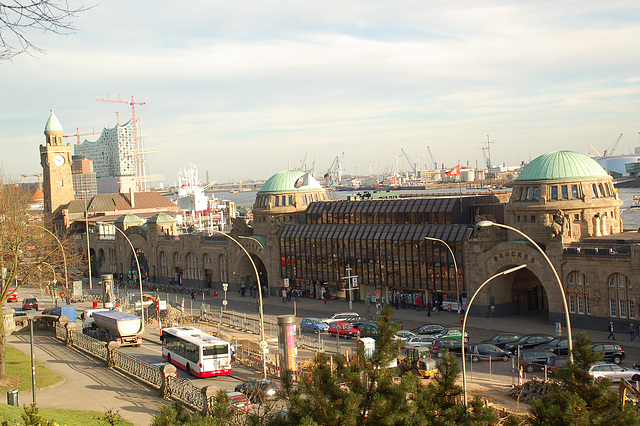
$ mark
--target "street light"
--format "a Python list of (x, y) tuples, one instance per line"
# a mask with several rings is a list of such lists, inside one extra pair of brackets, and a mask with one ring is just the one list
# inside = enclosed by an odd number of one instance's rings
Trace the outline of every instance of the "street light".
[(138, 271), (139, 284), (140, 294), (141, 316), (143, 331), (144, 329), (145, 322), (144, 315), (143, 292), (142, 281), (142, 276), (137, 254), (136, 255), (135, 249), (132, 243), (125, 233), (116, 226), (113, 227), (122, 234), (125, 238), (129, 244), (132, 250), (136, 263)]
[(88, 214), (88, 201), (89, 191), (83, 191), (82, 192), (87, 194), (84, 198), (85, 204), (84, 202), (85, 210), (85, 224), (86, 232), (87, 246), (88, 268), (88, 275), (90, 292), (92, 293), (92, 284), (91, 269), (90, 246), (89, 237)]
[(425, 237), (424, 236), (425, 240), (429, 240), (439, 242), (445, 245), (449, 251), (452, 257), (454, 263), (455, 273), (456, 288), (457, 298), (457, 312), (459, 313), (461, 312), (460, 305), (459, 281), (457, 263), (455, 255), (448, 243), (441, 239), (430, 237)]
[[(257, 282), (259, 298), (259, 311), (260, 333), (260, 346), (264, 351), (268, 347), (265, 339), (264, 328), (264, 319), (263, 302), (262, 289), (259, 274), (255, 262), (242, 244), (229, 235), (221, 231), (211, 229), (210, 231), (225, 237), (237, 244), (242, 250), (245, 253), (253, 267)], [(266, 353), (263, 353), (262, 360), (263, 358), (263, 374), (265, 380), (267, 378), (266, 359)], [(225, 301), (226, 299), (226, 289), (225, 291)]]
[(36, 224), (30, 224), (27, 226), (34, 226), (40, 228), (45, 231), (47, 232), (54, 237), (60, 247), (60, 249), (62, 253), (64, 265), (65, 273), (65, 286), (68, 292), (68, 279), (67, 274), (68, 276), (67, 266), (66, 255), (62, 244), (58, 237), (51, 231), (48, 229), (40, 225)]
[(536, 242), (527, 235), (518, 229), (510, 226), (493, 222), (488, 220), (484, 220), (477, 223), (476, 225), (480, 227), (486, 227), (495, 226), (513, 231), (525, 238), (529, 242), (540, 252), (553, 272), (563, 302), (565, 317), (567, 328), (568, 348), (570, 360), (573, 363), (573, 352), (572, 331), (568, 306), (565, 292), (561, 281), (554, 266), (548, 256)]
[(463, 381), (463, 395), (465, 407), (467, 404), (467, 396), (466, 373), (465, 345), (465, 332), (467, 320), (468, 315), (471, 309), (471, 306), (475, 298), (480, 291), (491, 281), (499, 276), (506, 275), (510, 273), (526, 267), (526, 264), (522, 264), (515, 267), (506, 270), (499, 273), (495, 274), (486, 280), (475, 292), (471, 298), (469, 302), (463, 319), (462, 330), (462, 337), (461, 335), (462, 343), (461, 347), (462, 351), (462, 359)]

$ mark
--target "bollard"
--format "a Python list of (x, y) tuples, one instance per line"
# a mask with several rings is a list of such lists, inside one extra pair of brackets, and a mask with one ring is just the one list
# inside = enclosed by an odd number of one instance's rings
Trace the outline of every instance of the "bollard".
[(76, 323), (74, 322), (69, 322), (65, 324), (66, 332), (65, 346), (73, 346), (74, 340), (74, 335), (76, 328)]
[(171, 399), (171, 381), (174, 377), (177, 370), (175, 366), (171, 364), (166, 364), (161, 367), (162, 382), (159, 391), (160, 397), (166, 399)]
[(107, 348), (106, 365), (108, 368), (112, 368), (115, 366), (114, 353), (117, 351), (120, 346), (119, 342), (113, 341), (109, 341), (106, 346)]
[(214, 398), (217, 392), (218, 392), (218, 388), (213, 386), (206, 386), (200, 389), (204, 397), (206, 402), (201, 414), (204, 416), (208, 416), (209, 414), (213, 412), (213, 406), (215, 403)]

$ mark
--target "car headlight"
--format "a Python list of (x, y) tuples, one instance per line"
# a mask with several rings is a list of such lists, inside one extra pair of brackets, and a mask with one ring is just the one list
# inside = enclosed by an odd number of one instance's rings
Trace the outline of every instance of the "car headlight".
[(271, 389), (267, 390), (266, 394), (270, 396), (271, 396), (275, 395), (276, 391), (274, 389)]

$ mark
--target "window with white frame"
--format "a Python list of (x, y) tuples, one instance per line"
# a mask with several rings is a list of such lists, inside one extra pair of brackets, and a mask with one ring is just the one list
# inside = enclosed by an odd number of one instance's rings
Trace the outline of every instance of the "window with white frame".
[(168, 276), (167, 258), (165, 252), (161, 251), (159, 255), (160, 271), (160, 275), (165, 277)]
[[(632, 299), (631, 291), (629, 289), (630, 281), (626, 275), (619, 273), (614, 273), (610, 275), (608, 282), (609, 284), (609, 298), (615, 301), (617, 315), (611, 315), (621, 318), (627, 318), (627, 315), (631, 313), (631, 309), (628, 312), (627, 308), (629, 305), (628, 301)], [(635, 311), (634, 316), (635, 318)]]
[(586, 315), (590, 315), (591, 314), (590, 307), (590, 297), (586, 295), (585, 300)]
[(226, 256), (223, 254), (219, 256), (220, 277), (220, 278), (222, 282), (227, 282), (228, 280), (227, 260)]
[(626, 307), (627, 305), (626, 300), (619, 300), (619, 315), (621, 318), (625, 318), (626, 316)]
[(629, 300), (628, 303), (628, 314), (630, 319), (635, 319), (636, 315), (635, 301), (633, 300)]
[(569, 309), (570, 313), (575, 313), (575, 304), (576, 306), (575, 296), (573, 295), (569, 295)]
[(192, 252), (189, 252), (186, 257), (187, 267), (187, 278), (192, 279), (198, 279), (198, 266), (197, 259), (196, 255)]
[(610, 299), (610, 317), (617, 317), (617, 300), (615, 299)]
[(584, 314), (584, 296), (580, 295), (581, 296), (577, 296), (577, 310), (578, 314)]

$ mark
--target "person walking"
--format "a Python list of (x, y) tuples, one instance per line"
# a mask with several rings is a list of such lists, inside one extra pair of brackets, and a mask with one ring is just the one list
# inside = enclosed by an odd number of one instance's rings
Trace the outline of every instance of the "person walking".
[(419, 296), (417, 296), (415, 301), (416, 307), (416, 311), (419, 312), (421, 311), (422, 307), (422, 298)]
[(634, 325), (633, 323), (630, 323), (629, 329), (630, 337), (630, 341), (633, 342), (636, 337)]
[(608, 340), (616, 340), (614, 334), (614, 325), (611, 321), (608, 327), (609, 334), (608, 336)]
[(196, 294), (195, 290), (192, 290), (191, 293), (191, 299), (193, 302), (196, 298)]

